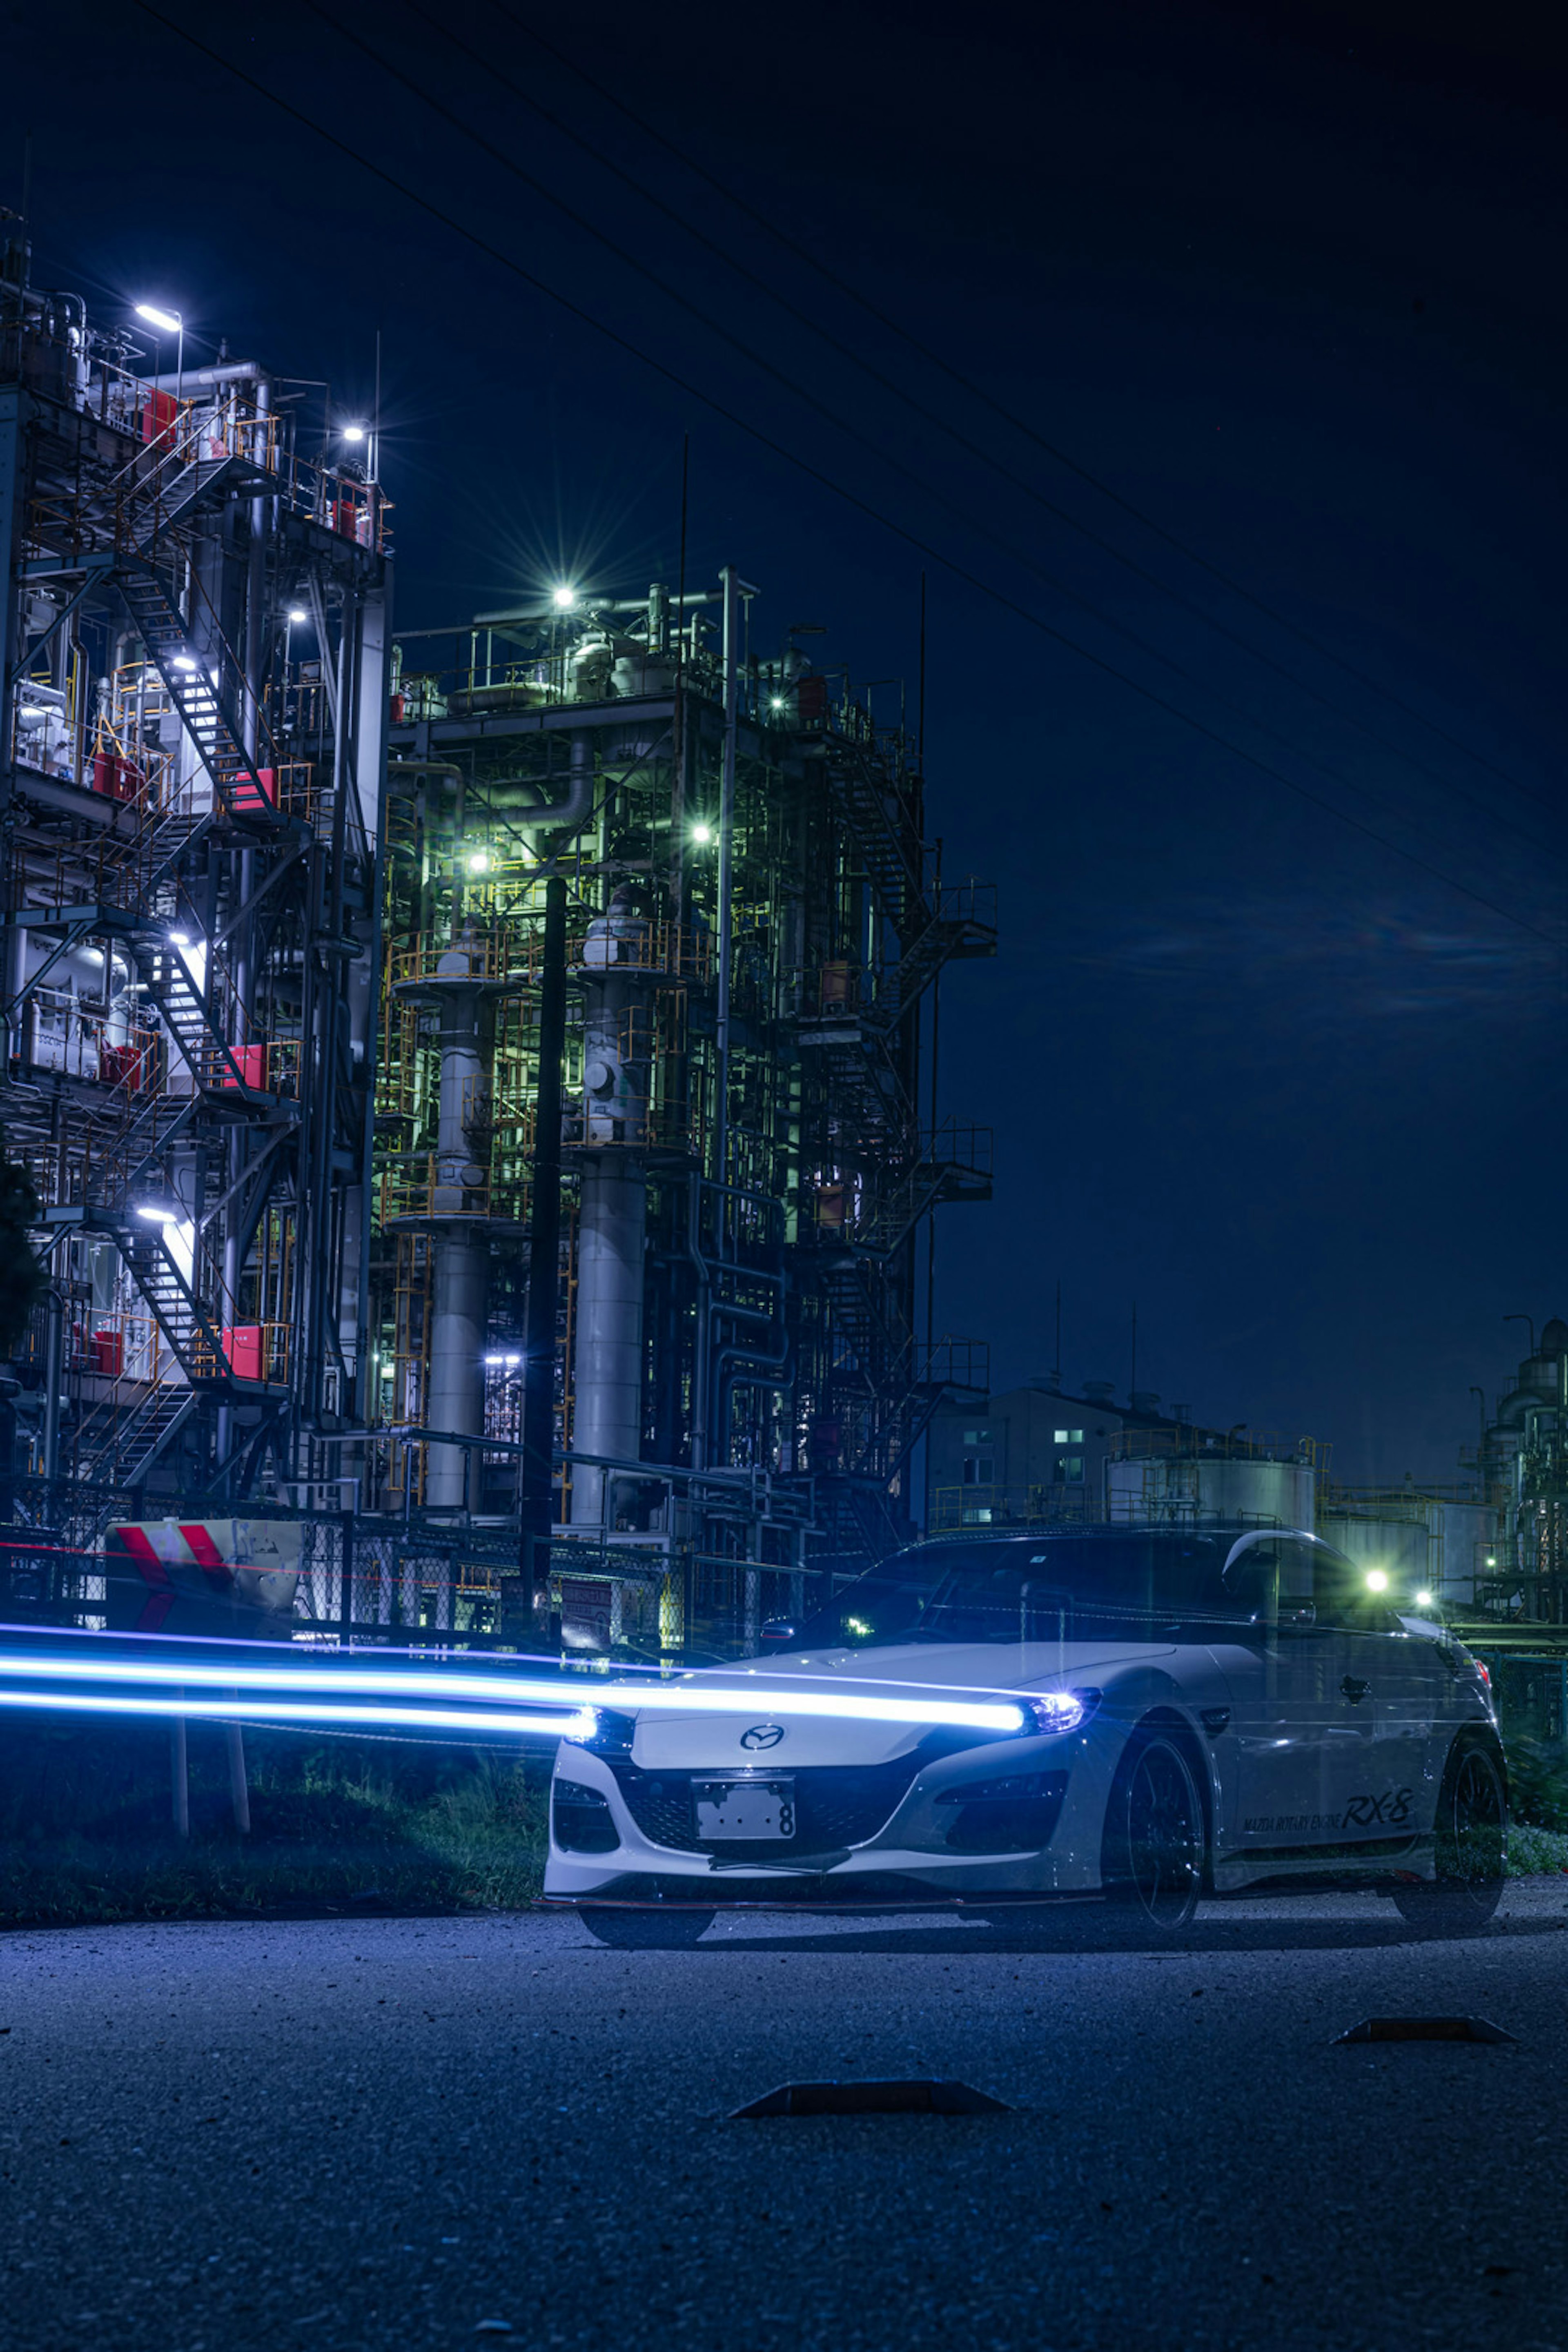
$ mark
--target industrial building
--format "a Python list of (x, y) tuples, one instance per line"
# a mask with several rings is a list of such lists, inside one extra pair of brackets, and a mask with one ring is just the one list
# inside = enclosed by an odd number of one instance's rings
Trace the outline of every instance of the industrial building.
[(632, 584), (563, 579), (437, 629), (392, 630), (390, 520), (374, 418), (332, 415), (269, 362), (188, 354), (183, 321), (151, 301), (111, 319), (31, 282), (28, 244), (14, 222), (0, 260), (0, 541), (6, 551), (0, 817), (6, 849), (0, 1126), (36, 1191), (48, 1292), (10, 1385), (28, 1516), (90, 1546), (112, 1520), (174, 1513), (296, 1516), (302, 1613), (346, 1629), (402, 1627), (660, 1654), (732, 1649), (816, 1573), (854, 1570), (917, 1534), (1077, 1519), (1227, 1517), (1303, 1525), (1483, 1614), (1568, 1618), (1567, 1324), (1546, 1323), (1451, 1488), (1344, 1489), (1312, 1440), (1203, 1428), (1151, 1392), (1051, 1377), (993, 1396), (984, 1346), (933, 1330), (924, 1241), (937, 1209), (990, 1196), (989, 1130), (936, 1118), (934, 998), (946, 963), (994, 951), (994, 893), (942, 874), (928, 815), (920, 709), (897, 681), (858, 682), (821, 626), (778, 615), (740, 571)]
[(1484, 1390), (1475, 1389), (1480, 1421), (1478, 1444), (1462, 1455), (1462, 1464), (1495, 1516), (1495, 1538), (1479, 1546), (1472, 1567), (1473, 1603), (1491, 1613), (1568, 1624), (1568, 1322), (1554, 1315), (1543, 1323), (1538, 1338), (1533, 1318), (1523, 1315), (1531, 1343), (1489, 1412)]
[[(1327, 1444), (1237, 1425), (1226, 1431), (1195, 1423), (1184, 1405), (1163, 1416), (1157, 1393), (1139, 1390), (1121, 1402), (1109, 1381), (1087, 1381), (1073, 1393), (1053, 1374), (978, 1402), (944, 1405), (934, 1418), (930, 1444), (929, 1525), (933, 1532), (1088, 1521), (1142, 1523), (1231, 1519), (1310, 1528), (1351, 1558), (1384, 1571), (1399, 1591), (1428, 1591), (1458, 1612), (1495, 1610), (1503, 1591), (1499, 1560), (1534, 1540), (1545, 1506), (1529, 1485), (1557, 1429), (1541, 1427), (1560, 1359), (1539, 1357), (1528, 1361), (1502, 1405), (1492, 1440), (1494, 1454), (1507, 1443), (1513, 1486), (1526, 1500), (1508, 1510), (1508, 1481), (1498, 1461), (1486, 1477), (1444, 1487), (1407, 1481), (1396, 1489), (1347, 1486), (1331, 1479)], [(1548, 1326), (1542, 1343), (1568, 1349), (1568, 1327)]]
[[(385, 1028), (376, 1119), (376, 1420), (393, 1433), (366, 1499), (493, 1523), (531, 1506), (526, 1404), (547, 1397), (554, 1433), (552, 1565), (565, 1635), (658, 1648), (754, 1632), (761, 1614), (797, 1604), (803, 1571), (874, 1559), (915, 1531), (915, 1451), (933, 1411), (956, 1389), (986, 1387), (980, 1353), (924, 1328), (920, 1239), (937, 1207), (990, 1195), (989, 1131), (931, 1119), (929, 993), (948, 960), (994, 951), (993, 894), (973, 882), (943, 883), (928, 841), (920, 744), (894, 684), (880, 705), (812, 643), (821, 630), (767, 622), (761, 593), (730, 568), (717, 581), (615, 594), (563, 581), (549, 595), (395, 646), (387, 794)], [(560, 1185), (540, 1150), (541, 1072), (559, 1069)], [(552, 1029), (552, 885), (563, 901)], [(562, 1212), (553, 1241), (538, 1218), (543, 1181)]]
[(26, 238), (13, 232), (0, 261), (0, 531), (8, 583), (0, 630), (5, 702), (0, 786), (6, 895), (0, 1123), (37, 1193), (50, 1289), (20, 1397), (36, 1473), (79, 1488), (178, 1494), (223, 1505), (260, 1489), (300, 1501), (344, 1474), (335, 1433), (363, 1420), (369, 1362), (365, 1331), (379, 929), (378, 842), (386, 709), (387, 508), (363, 425), (312, 423), (302, 394), (258, 359), (187, 365), (183, 322), (151, 303), (125, 321), (91, 319), (79, 296), (33, 287)]
[(7, 561), (1, 805), (6, 881), (0, 1124), (37, 1191), (49, 1294), (17, 1372), (26, 1469), (79, 1516), (266, 1504), (340, 1523), (375, 1559), (315, 1603), (335, 1620), (509, 1633), (558, 1616), (565, 1639), (658, 1650), (742, 1635), (813, 1566), (863, 1563), (914, 1532), (913, 1464), (931, 1413), (987, 1377), (977, 1354), (929, 1330), (920, 1244), (936, 1208), (989, 1195), (989, 1134), (933, 1118), (931, 992), (947, 961), (994, 950), (992, 894), (943, 877), (928, 835), (920, 726), (896, 683), (868, 688), (737, 573), (624, 591), (562, 581), (506, 610), (392, 642), (390, 518), (372, 419), (321, 415), (317, 394), (260, 358), (195, 364), (181, 319), (151, 301), (112, 319), (31, 282), (28, 244), (15, 222), (0, 268), (0, 538)]

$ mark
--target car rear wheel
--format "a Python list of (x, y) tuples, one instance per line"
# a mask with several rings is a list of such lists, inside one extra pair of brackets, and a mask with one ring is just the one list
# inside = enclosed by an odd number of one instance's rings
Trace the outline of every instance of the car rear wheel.
[(713, 1910), (674, 1906), (626, 1906), (580, 1905), (579, 1916), (591, 1936), (605, 1945), (622, 1949), (682, 1949), (693, 1948), (714, 1917)]
[(1135, 1732), (1118, 1769), (1107, 1810), (1102, 1861), (1104, 1889), (1125, 1923), (1148, 1940), (1161, 1942), (1180, 1937), (1192, 1924), (1205, 1884), (1207, 1846), (1205, 1813), (1196, 1775), (1180, 1739), (1157, 1726)]
[(1506, 1878), (1507, 1798), (1501, 1760), (1491, 1743), (1470, 1735), (1457, 1741), (1448, 1757), (1438, 1798), (1436, 1828), (1436, 1879), (1395, 1888), (1394, 1900), (1402, 1916), (1411, 1925), (1435, 1933), (1461, 1934), (1483, 1927), (1496, 1912)]

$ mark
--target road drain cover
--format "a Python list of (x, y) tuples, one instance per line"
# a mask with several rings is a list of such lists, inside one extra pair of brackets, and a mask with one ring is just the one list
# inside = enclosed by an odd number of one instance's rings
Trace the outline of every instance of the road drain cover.
[(1335, 2039), (1335, 2044), (1398, 2042), (1458, 2042), (1494, 2043), (1513, 2043), (1517, 2038), (1482, 2018), (1467, 2017), (1377, 2018), (1367, 2019)]
[(881, 2113), (990, 2114), (1010, 2112), (1006, 2105), (958, 2081), (921, 2078), (907, 2080), (829, 2081), (785, 2084), (732, 2112), (736, 2118)]

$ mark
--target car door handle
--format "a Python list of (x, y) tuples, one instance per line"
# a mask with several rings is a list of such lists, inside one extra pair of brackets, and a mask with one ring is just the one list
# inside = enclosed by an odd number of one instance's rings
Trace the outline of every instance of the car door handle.
[(1371, 1687), (1370, 1682), (1365, 1679), (1347, 1675), (1342, 1678), (1340, 1687), (1347, 1701), (1353, 1705), (1358, 1704), (1369, 1695)]

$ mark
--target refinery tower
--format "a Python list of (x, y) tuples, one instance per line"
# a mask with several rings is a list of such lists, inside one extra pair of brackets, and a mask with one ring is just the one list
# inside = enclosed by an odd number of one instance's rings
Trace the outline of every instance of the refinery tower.
[[(822, 1566), (880, 1556), (918, 1525), (921, 1438), (942, 1398), (988, 1385), (980, 1351), (931, 1332), (922, 1240), (939, 1205), (989, 1195), (989, 1135), (932, 1116), (936, 984), (947, 961), (994, 950), (989, 891), (941, 877), (918, 742), (896, 683), (858, 688), (823, 631), (781, 624), (741, 574), (619, 593), (565, 584), (443, 630), (389, 635), (389, 528), (372, 420), (321, 416), (317, 393), (258, 359), (192, 364), (181, 320), (153, 304), (99, 320), (73, 295), (36, 289), (19, 233), (0, 263), (0, 542), (4, 542), (5, 1139), (36, 1189), (50, 1289), (14, 1375), (22, 1469), (144, 1511), (255, 1505), (340, 1516), (381, 1547), (375, 1591), (342, 1580), (338, 1617), (510, 1633), (552, 1619), (569, 1641), (665, 1649), (745, 1638)], [(388, 1529), (426, 1552), (405, 1571)]]
[[(986, 1377), (979, 1351), (928, 1331), (921, 1238), (939, 1204), (989, 1196), (989, 1133), (931, 1118), (931, 987), (948, 960), (994, 951), (992, 893), (971, 881), (943, 886), (927, 834), (922, 768), (896, 681), (876, 697), (821, 657), (821, 630), (767, 622), (764, 597), (732, 567), (709, 585), (597, 594), (574, 585), (395, 646), (386, 806), (386, 1026), (378, 1080), (375, 1299), (381, 1422), (398, 1433), (386, 1476), (428, 1513), (528, 1514), (527, 1401), (546, 1392), (552, 1419), (552, 1557), (568, 1631), (603, 1612), (617, 1638), (668, 1639), (672, 1591), (684, 1594), (686, 1639), (786, 1606), (812, 1562), (877, 1557), (912, 1532), (915, 1450), (937, 1402)], [(560, 1068), (560, 1093), (541, 1136), (542, 1073)], [(548, 940), (551, 890), (563, 908), (559, 947)]]

